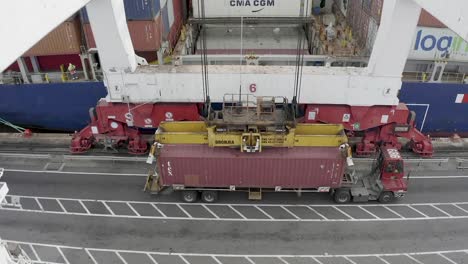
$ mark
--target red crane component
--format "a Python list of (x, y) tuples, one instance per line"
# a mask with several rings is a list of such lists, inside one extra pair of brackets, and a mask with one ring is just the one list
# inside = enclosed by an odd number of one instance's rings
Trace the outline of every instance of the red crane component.
[(102, 144), (107, 148), (118, 148), (126, 144), (130, 154), (145, 154), (148, 148), (146, 140), (142, 138), (139, 129), (155, 129), (161, 121), (172, 121), (199, 120), (199, 106), (196, 104), (184, 104), (172, 103), (157, 104), (153, 103), (143, 104), (136, 104), (110, 103), (102, 100), (98, 104), (96, 108), (90, 110), (91, 122), (89, 125), (79, 132), (75, 132), (71, 142), (70, 151), (73, 153), (83, 153), (90, 149), (94, 144), (98, 143)]
[(396, 106), (370, 106), (326, 105), (307, 105), (305, 113), (305, 123), (318, 123), (343, 124), (346, 130), (351, 134), (358, 136), (363, 136), (361, 142), (357, 144), (356, 151), (356, 156), (368, 156), (376, 152), (378, 146), (391, 146), (400, 150), (402, 146), (397, 137), (403, 137), (410, 140), (410, 146), (413, 151), (425, 157), (430, 157), (433, 153), (433, 147), (430, 139), (415, 128), (414, 117), (414, 113), (411, 112), (403, 102)]

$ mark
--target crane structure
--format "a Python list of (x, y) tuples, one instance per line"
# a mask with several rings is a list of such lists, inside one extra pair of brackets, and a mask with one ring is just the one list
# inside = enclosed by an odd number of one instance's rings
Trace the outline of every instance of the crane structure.
[[(362, 140), (357, 146), (357, 154), (365, 155), (375, 152), (379, 145), (390, 145), (400, 149), (399, 137), (409, 138), (413, 151), (429, 157), (433, 152), (431, 141), (414, 127), (414, 116), (398, 98), (403, 68), (407, 58), (419, 15), (422, 7), (439, 19), (463, 38), (467, 40), (467, 28), (464, 19), (468, 17), (468, 2), (461, 0), (453, 0), (443, 7), (441, 1), (407, 0), (386, 0), (383, 7), (381, 22), (367, 68), (303, 66), (301, 76), (297, 78), (297, 67), (212, 65), (208, 66), (174, 65), (148, 66), (146, 61), (135, 54), (125, 22), (125, 14), (122, 0), (77, 0), (69, 1), (23, 0), (5, 2), (0, 14), (1, 24), (0, 33), (15, 36), (7, 41), (9, 49), (2, 49), (0, 68), (2, 70), (34, 43), (74, 12), (86, 5), (105, 77), (104, 81), (108, 91), (107, 97), (100, 100), (95, 109), (90, 110), (91, 124), (73, 136), (71, 151), (77, 153), (84, 152), (97, 142), (110, 142), (114, 145), (127, 144), (131, 153), (141, 154), (147, 152), (147, 144), (138, 131), (139, 128), (156, 128), (161, 121), (199, 120), (205, 111), (207, 102), (222, 102), (224, 94), (238, 92), (257, 96), (278, 95), (287, 95), (290, 102), (297, 104), (302, 113), (302, 123), (316, 123), (343, 124), (350, 135), (362, 136)], [(23, 4), (31, 4), (31, 21), (15, 14)], [(30, 26), (39, 28), (34, 34), (20, 34), (27, 29), (31, 33)], [(9, 22), (17, 25), (15, 35), (8, 26)], [(400, 51), (396, 54), (388, 52), (388, 47)], [(294, 91), (297, 82), (301, 84), (300, 92)], [(214, 0), (201, 0), (202, 5)], [(28, 36), (26, 42), (22, 36)]]

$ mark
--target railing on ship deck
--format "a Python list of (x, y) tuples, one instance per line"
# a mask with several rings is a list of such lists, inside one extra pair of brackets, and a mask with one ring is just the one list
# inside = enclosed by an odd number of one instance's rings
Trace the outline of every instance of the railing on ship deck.
[[(103, 76), (102, 72), (96, 72), (96, 80), (86, 80), (83, 71), (77, 71), (78, 80), (73, 80), (71, 74), (67, 72), (63, 77), (61, 72), (56, 72), (34, 73), (28, 73), (27, 76), (29, 83), (39, 84), (37, 83), (50, 83), (73, 82), (96, 81), (103, 81)], [(25, 82), (21, 73), (17, 72), (8, 72), (0, 74), (0, 84), (24, 84), (28, 82)]]
[[(418, 82), (430, 82), (431, 74), (430, 72), (404, 72), (402, 78), (403, 81)], [(443, 73), (441, 78), (441, 82), (446, 83), (468, 83), (468, 74), (462, 73), (456, 73), (446, 72), (444, 73)]]

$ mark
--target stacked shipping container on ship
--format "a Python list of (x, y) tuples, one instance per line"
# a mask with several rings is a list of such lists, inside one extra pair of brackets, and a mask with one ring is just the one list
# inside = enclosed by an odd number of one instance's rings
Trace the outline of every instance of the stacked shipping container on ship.
[[(36, 57), (37, 62), (39, 67), (39, 71), (60, 71), (60, 64), (72, 63), (76, 65), (78, 69), (81, 69), (81, 63), (79, 55), (80, 51), (80, 47), (82, 44), (82, 36), (80, 26), (80, 22), (78, 16), (75, 15), (70, 18), (58, 26), (30, 49), (23, 54), (22, 56), (30, 72), (34, 71), (30, 57)], [(19, 71), (19, 66), (15, 61), (7, 70)]]
[[(182, 8), (182, 0), (124, 0), (125, 11), (127, 19), (127, 24), (134, 48), (137, 54), (145, 58), (150, 62), (157, 59), (157, 52), (164, 41), (168, 41), (170, 50), (174, 47), (178, 39), (183, 22)], [(81, 15), (88, 48), (95, 48), (96, 46), (94, 38), (87, 14), (86, 10), (82, 8)]]

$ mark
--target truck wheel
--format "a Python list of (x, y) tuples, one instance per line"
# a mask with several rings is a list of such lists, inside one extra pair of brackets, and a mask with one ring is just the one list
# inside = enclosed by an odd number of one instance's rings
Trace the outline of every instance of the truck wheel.
[(188, 191), (182, 191), (181, 196), (181, 198), (184, 202), (189, 203), (193, 203), (197, 201), (198, 197), (198, 192), (196, 191), (190, 190), (186, 190)]
[(218, 192), (216, 191), (203, 191), (201, 195), (201, 200), (206, 203), (215, 203), (217, 201), (218, 197)]
[(351, 200), (351, 196), (349, 190), (343, 189), (339, 189), (335, 191), (334, 196), (334, 200), (335, 202), (340, 204), (349, 203)]
[(389, 191), (385, 191), (384, 193), (383, 191), (379, 197), (378, 201), (381, 203), (389, 203), (393, 201), (394, 197), (394, 196), (393, 192)]

